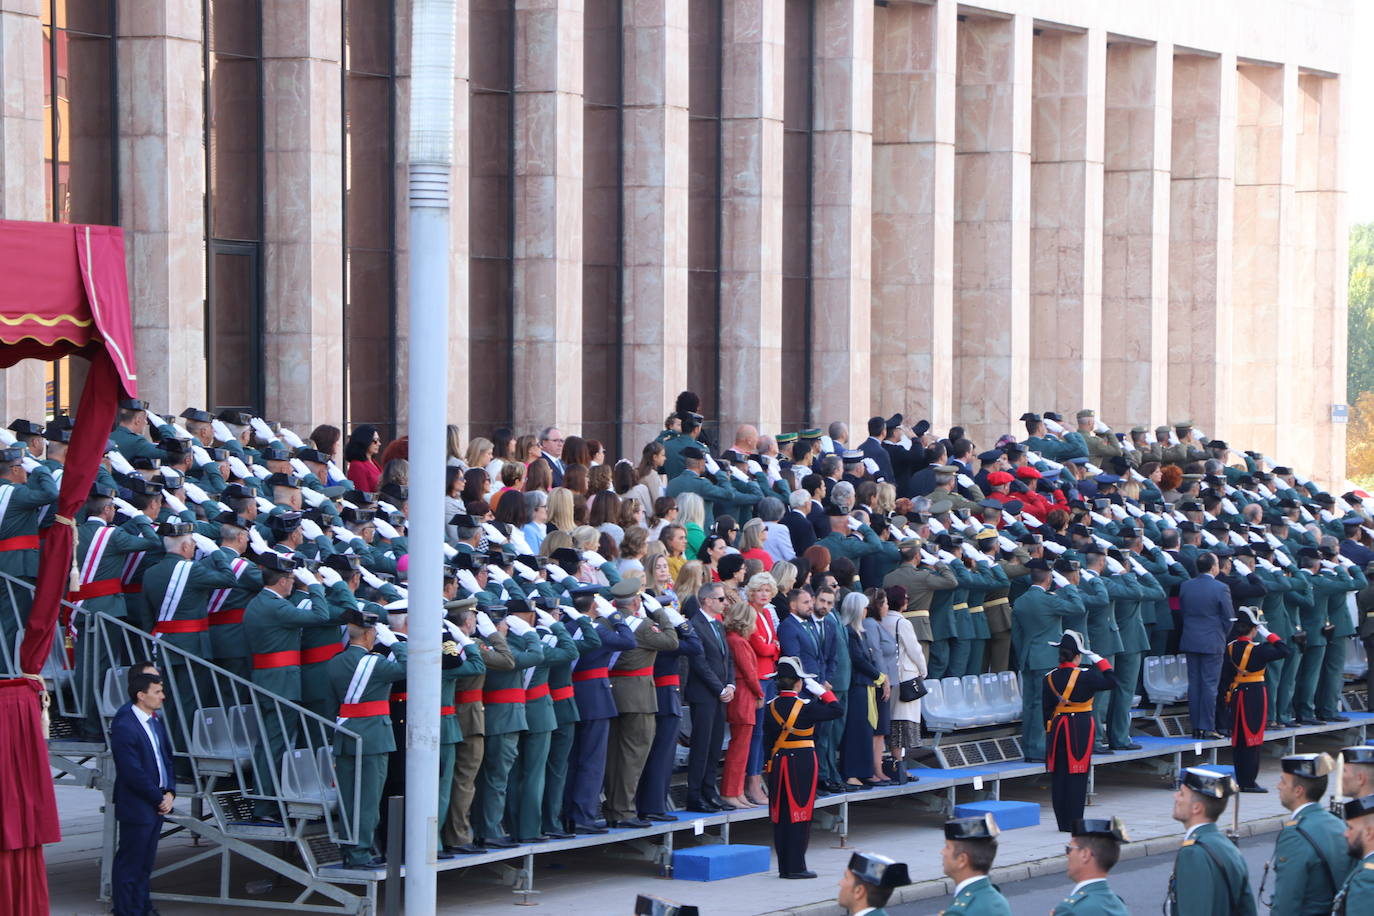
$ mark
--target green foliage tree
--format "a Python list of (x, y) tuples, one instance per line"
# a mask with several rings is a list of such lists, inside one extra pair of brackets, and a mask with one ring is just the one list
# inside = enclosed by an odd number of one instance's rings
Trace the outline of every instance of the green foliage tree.
[(1362, 393), (1374, 391), (1374, 223), (1361, 223), (1350, 226), (1348, 278), (1348, 371), (1347, 400), (1352, 403), (1356, 402)]

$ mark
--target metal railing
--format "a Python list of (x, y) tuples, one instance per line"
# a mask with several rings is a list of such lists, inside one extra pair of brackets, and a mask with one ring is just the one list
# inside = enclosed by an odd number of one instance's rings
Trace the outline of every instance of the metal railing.
[[(361, 772), (362, 745), (356, 732), (122, 620), (62, 600), (54, 641), (43, 670), (60, 730), (72, 733), (53, 737), (56, 742), (105, 743), (109, 721), (127, 700), (127, 674), (129, 665), (152, 660), (163, 677), (166, 699), (164, 710), (179, 784), (189, 784), (209, 803), (222, 828), (239, 833), (275, 828), (298, 836), (307, 823), (322, 822), (331, 841), (348, 846), (356, 842), (361, 787), (357, 779), (351, 787), (339, 787), (335, 775), (336, 745), (353, 757), (354, 773)], [(22, 634), (21, 608), (29, 607), (34, 584), (0, 572), (6, 603), (2, 662), (16, 673)], [(347, 804), (340, 804), (343, 791), (352, 791)]]

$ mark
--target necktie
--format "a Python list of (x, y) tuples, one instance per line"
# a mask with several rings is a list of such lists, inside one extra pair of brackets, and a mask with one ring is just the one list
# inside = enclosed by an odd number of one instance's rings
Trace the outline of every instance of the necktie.
[(713, 619), (711, 623), (714, 632), (722, 650), (722, 654), (724, 654), (726, 649), (726, 643), (720, 623), (718, 620)]
[(158, 716), (154, 713), (149, 716), (149, 732), (152, 739), (152, 743), (159, 774), (160, 788), (166, 789), (170, 787), (167, 773), (161, 750), (161, 744), (157, 728)]
[(808, 620), (805, 625), (807, 631), (810, 635), (817, 651), (819, 654), (819, 637), (814, 620)]

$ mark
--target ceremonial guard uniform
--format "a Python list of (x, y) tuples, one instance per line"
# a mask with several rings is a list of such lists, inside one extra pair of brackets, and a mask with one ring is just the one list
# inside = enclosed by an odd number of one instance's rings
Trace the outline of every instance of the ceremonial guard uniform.
[[(57, 501), (58, 489), (50, 470), (29, 458), (30, 468), (25, 482), (18, 483), (6, 477), (0, 478), (0, 572), (31, 583), (35, 581), (38, 569), (39, 524), (43, 509)], [(20, 628), (26, 624), (33, 593), (20, 586), (6, 586), (0, 582), (0, 637), (12, 648)], [(0, 465), (25, 462), (24, 449), (15, 448), (0, 448)]]
[[(525, 691), (526, 730), (519, 735), (516, 759), (509, 778), (506, 807), (507, 822), (511, 839), (520, 843), (540, 841), (542, 832), (545, 783), (551, 736), (558, 724), (549, 686), (549, 666), (568, 663), (578, 656), (578, 647), (564, 626), (545, 613), (545, 619), (536, 625), (535, 636), (543, 645), (543, 658), (537, 666), (526, 672)], [(529, 604), (512, 599), (506, 603), (509, 611), (516, 613)]]
[[(263, 586), (260, 568), (230, 547), (222, 546), (206, 560), (213, 566), (234, 575), (238, 583), (235, 587), (218, 589), (212, 592), (207, 606), (212, 655), (216, 664), (230, 672), (246, 679), (250, 678), (253, 668), (251, 661), (254, 643), (247, 637), (243, 624), (247, 605)], [(246, 520), (232, 515), (222, 520), (246, 530), (252, 525)]]
[[(1367, 912), (1371, 900), (1374, 900), (1374, 849), (1367, 843), (1362, 847), (1364, 855), (1354, 866), (1333, 903), (1332, 916), (1354, 916)], [(1347, 821), (1374, 817), (1374, 794), (1345, 802), (1344, 815)]]
[[(1013, 625), (1013, 643), (1017, 646), (1018, 664), (1024, 685), (1022, 710), (1023, 754), (1027, 760), (1040, 761), (1045, 759), (1045, 732), (1043, 726), (1045, 719), (1041, 709), (1043, 692), (1033, 688), (1057, 665), (1057, 655), (1052, 647), (1063, 634), (1062, 618), (1075, 610), (1075, 604), (1039, 585), (1033, 585), (1014, 602), (1012, 615)], [(1031, 569), (1049, 570), (1050, 564), (1042, 558), (1035, 558), (1024, 564)]]
[[(805, 858), (809, 837), (819, 771), (814, 738), (816, 724), (838, 718), (844, 710), (834, 694), (819, 683), (815, 675), (804, 671), (801, 661), (793, 656), (778, 659), (776, 677), (793, 682), (768, 703), (763, 715), (763, 743), (770, 750), (766, 768), (768, 781), (770, 818), (774, 825), (774, 839), (780, 878), (813, 878), (816, 874), (807, 869)], [(806, 697), (797, 690), (798, 682), (804, 682)]]
[(676, 819), (666, 813), (668, 796), (678, 743), (682, 715), (681, 672), (687, 658), (701, 655), (704, 650), (700, 637), (685, 620), (675, 626), (679, 641), (677, 650), (660, 650), (655, 659), (653, 676), (657, 702), (653, 741), (641, 775), (635, 799), (638, 818), (651, 821), (669, 822)]
[[(980, 874), (961, 882), (950, 905), (941, 911), (941, 916), (1011, 916), (1011, 911), (1006, 899), (986, 874)], [(990, 813), (979, 817), (958, 818), (945, 821), (944, 832), (946, 840), (967, 843), (986, 843), (995, 845), (999, 829)]]
[[(1293, 811), (1280, 830), (1271, 863), (1275, 880), (1273, 897), (1267, 902), (1271, 912), (1285, 916), (1325, 916), (1331, 912), (1334, 897), (1343, 885), (1351, 869), (1351, 862), (1344, 834), (1345, 825), (1337, 816), (1323, 808), (1318, 799), (1309, 801)], [(1327, 778), (1333, 768), (1332, 758), (1325, 753), (1286, 756), (1281, 761), (1283, 772), (1308, 780)], [(1263, 882), (1260, 896), (1263, 901)]]
[(563, 812), (569, 772), (569, 757), (573, 747), (579, 715), (573, 683), (573, 668), (581, 659), (601, 648), (601, 637), (593, 618), (573, 608), (562, 608), (566, 619), (565, 625), (577, 647), (578, 657), (550, 666), (548, 680), (556, 724), (551, 734), (544, 788), (542, 833), (552, 838), (569, 838), (563, 819)]
[[(302, 630), (328, 619), (330, 613), (322, 587), (318, 584), (308, 587), (308, 599), (295, 603), (271, 588), (262, 587), (244, 609), (241, 628), (244, 643), (253, 649), (251, 678), (254, 684), (285, 700), (299, 704), (301, 700), (300, 647)], [(285, 751), (295, 746), (300, 721), (293, 708), (272, 703), (263, 710), (262, 721), (264, 736), (255, 749), (255, 780), (262, 795), (279, 795), (277, 783)], [(291, 574), (296, 568), (295, 559), (272, 553), (261, 555), (254, 571), (260, 582), (262, 568)], [(277, 821), (278, 807), (269, 800), (254, 800), (254, 817)]]
[[(512, 671), (494, 670), (489, 664), (483, 691), (486, 738), (472, 818), (474, 845), (506, 848), (515, 844), (502, 840), (502, 819), (505, 812), (508, 785), (517, 754), (520, 734), (527, 729), (524, 682), (527, 670), (542, 663), (544, 646), (535, 630), (516, 617), (508, 617), (506, 640), (515, 663)], [(504, 607), (495, 609), (504, 614)]]
[[(845, 877), (842, 881), (839, 901), (849, 914), (862, 914), (866, 916), (888, 916), (884, 906), (872, 906), (872, 895), (880, 892), (882, 900), (887, 901), (894, 889), (911, 884), (906, 864), (896, 862), (888, 857), (866, 852), (854, 852), (847, 865)], [(865, 892), (863, 901), (855, 899), (854, 891), (861, 887)]]
[(442, 660), (441, 677), (440, 739), (439, 785), (437, 815), (441, 856), (452, 856), (443, 847), (442, 839), (449, 811), (454, 777), (457, 748), (464, 740), (457, 711), (457, 686), (460, 680), (485, 673), (486, 666), (481, 645), (469, 637), (455, 624), (445, 619), (441, 645)]
[[(1105, 876), (1080, 881), (1069, 896), (1056, 905), (1050, 916), (1129, 916), (1129, 911), (1120, 897), (1112, 891)], [(1092, 837), (1115, 844), (1130, 842), (1120, 818), (1106, 819), (1077, 819), (1072, 826), (1071, 836), (1075, 838)], [(1109, 871), (1110, 867), (1098, 862), (1098, 869)]]
[[(1247, 865), (1236, 845), (1220, 831), (1214, 822), (1206, 821), (1189, 830), (1177, 855), (1168, 890), (1167, 909), (1168, 916), (1256, 916), (1256, 907), (1249, 883)], [(1230, 775), (1196, 767), (1184, 769), (1179, 791), (1196, 793), (1212, 798), (1227, 799), (1238, 791), (1235, 781)]]
[[(1265, 680), (1265, 668), (1270, 661), (1289, 657), (1289, 649), (1280, 639), (1261, 624), (1259, 608), (1244, 606), (1238, 609), (1239, 624), (1247, 634), (1232, 641), (1226, 647), (1222, 677), (1222, 683), (1228, 684), (1226, 698), (1233, 715), (1231, 734), (1236, 779), (1242, 791), (1265, 791), (1256, 784), (1268, 713), (1268, 695)], [(1257, 627), (1261, 642), (1255, 642), (1248, 634)]]
[(337, 733), (334, 746), (338, 787), (345, 818), (352, 817), (355, 786), (359, 787), (356, 844), (341, 846), (344, 867), (379, 867), (382, 863), (375, 854), (374, 843), (390, 753), (395, 750), (388, 699), (392, 684), (405, 678), (406, 646), (380, 627), (375, 614), (354, 611), (345, 618), (350, 625), (377, 632), (377, 639), (388, 641), (375, 651), (370, 651), (365, 643), (356, 640), (328, 662), (328, 673), (338, 705), (337, 723), (358, 735), (357, 741), (341, 732)]
[(1055, 645), (1061, 648), (1061, 659), (1067, 650), (1084, 656), (1093, 667), (1081, 668), (1072, 660), (1064, 661), (1043, 679), (1042, 707), (1047, 714), (1045, 720), (1047, 764), (1052, 780), (1052, 800), (1059, 831), (1068, 833), (1075, 822), (1081, 818), (1086, 801), (1087, 783), (1096, 727), (1093, 715), (1093, 699), (1096, 693), (1112, 689), (1118, 681), (1109, 661), (1084, 648), (1082, 634), (1068, 629)]
[[(676, 650), (679, 644), (678, 632), (660, 608), (654, 619), (642, 617), (632, 624), (636, 647), (623, 653), (610, 669), (611, 686), (618, 715), (610, 724), (605, 777), (605, 809), (608, 826), (620, 824), (647, 826), (635, 814), (635, 795), (640, 777), (654, 739), (654, 727), (657, 710), (657, 696), (653, 681), (653, 666), (659, 650)], [(612, 595), (621, 600), (639, 593), (638, 579), (631, 578), (612, 587)]]

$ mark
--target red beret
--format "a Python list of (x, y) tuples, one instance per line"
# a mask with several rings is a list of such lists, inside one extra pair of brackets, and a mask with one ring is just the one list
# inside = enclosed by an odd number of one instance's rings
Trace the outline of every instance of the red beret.
[(1037, 469), (1029, 465), (1023, 465), (1017, 469), (1017, 476), (1024, 479), (1041, 479), (1042, 475)]
[(1012, 474), (1000, 471), (992, 472), (987, 475), (987, 480), (990, 485), (995, 486), (1010, 484), (1013, 480)]

